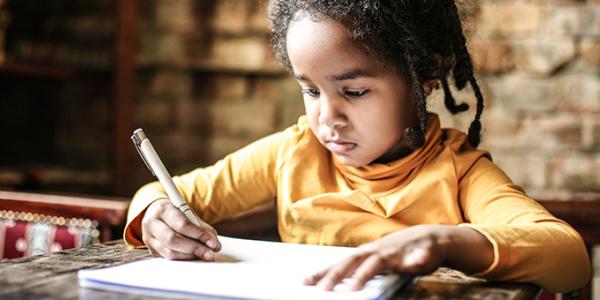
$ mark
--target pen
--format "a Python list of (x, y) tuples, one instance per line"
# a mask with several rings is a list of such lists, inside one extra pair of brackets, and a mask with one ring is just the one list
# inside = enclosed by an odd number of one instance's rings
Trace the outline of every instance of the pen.
[(200, 220), (183, 199), (172, 179), (148, 138), (146, 136), (142, 129), (136, 129), (131, 138), (140, 156), (150, 171), (160, 182), (172, 204), (176, 207), (193, 223), (200, 226)]

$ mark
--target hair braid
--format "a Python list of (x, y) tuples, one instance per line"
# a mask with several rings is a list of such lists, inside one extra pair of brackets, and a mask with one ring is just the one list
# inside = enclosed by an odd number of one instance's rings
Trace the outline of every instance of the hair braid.
[(416, 93), (416, 104), (418, 124), (418, 132), (417, 130), (418, 135), (414, 138), (416, 148), (417, 148), (423, 145), (425, 141), (425, 136), (427, 124), (426, 115), (427, 110), (426, 103), (426, 95), (421, 84), (420, 86), (415, 87)]
[(480, 142), (481, 123), (480, 121), (484, 106), (484, 100), (478, 84), (474, 76), (473, 65), (466, 44), (466, 39), (463, 32), (461, 22), (458, 14), (458, 10), (454, 1), (451, 1), (450, 10), (450, 17), (448, 21), (454, 23), (454, 26), (451, 26), (454, 37), (454, 49), (456, 60), (453, 72), (456, 86), (459, 90), (465, 87), (467, 80), (472, 87), (477, 100), (476, 111), (474, 119), (469, 128), (468, 136), (469, 142), (473, 147), (477, 147)]
[(456, 114), (461, 112), (466, 111), (469, 109), (469, 105), (466, 103), (462, 103), (459, 105), (457, 105), (455, 100), (451, 92), (446, 78), (442, 78), (441, 81), (442, 86), (444, 93), (444, 102), (445, 106), (452, 114)]
[(415, 99), (415, 104), (417, 116), (417, 128), (408, 128), (405, 133), (404, 137), (411, 148), (415, 149), (420, 147), (425, 143), (426, 123), (426, 95), (424, 90), (422, 81), (419, 77), (415, 64), (413, 62), (413, 56), (407, 50), (404, 55), (407, 59), (408, 76), (414, 91)]
[(415, 102), (417, 117), (417, 130), (409, 128), (405, 133), (405, 137), (409, 145), (415, 149), (422, 146), (425, 142), (425, 138), (427, 127), (427, 108), (426, 101), (427, 95), (424, 90), (423, 84), (424, 80), (420, 75), (418, 67), (423, 60), (427, 60), (431, 56), (420, 42), (418, 37), (414, 34), (416, 25), (410, 22), (402, 23), (400, 27), (405, 31), (405, 40), (404, 57), (407, 70), (406, 74), (409, 78), (416, 97)]
[(481, 123), (480, 121), (481, 117), (484, 107), (484, 101), (483, 96), (478, 85), (474, 76), (471, 76), (470, 83), (473, 89), (476, 96), (477, 100), (476, 114), (474, 119), (469, 128), (468, 136), (469, 142), (473, 147), (477, 147), (480, 142)]

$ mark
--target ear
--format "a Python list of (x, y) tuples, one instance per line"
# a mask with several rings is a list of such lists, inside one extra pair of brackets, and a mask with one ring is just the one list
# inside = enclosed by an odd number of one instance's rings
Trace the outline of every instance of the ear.
[(435, 87), (436, 89), (438, 85), (438, 81), (435, 79), (431, 79), (433, 80), (426, 81), (423, 85), (423, 89), (426, 95), (429, 95)]

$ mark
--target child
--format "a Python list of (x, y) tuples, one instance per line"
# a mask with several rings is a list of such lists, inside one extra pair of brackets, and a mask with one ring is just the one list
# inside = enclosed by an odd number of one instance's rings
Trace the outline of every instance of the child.
[[(157, 182), (142, 187), (132, 199), (124, 240), (131, 245), (147, 247), (152, 254), (174, 259), (200, 259), (211, 261), (220, 247), (216, 231), (209, 225), (277, 198), (278, 230), (283, 242), (347, 246), (359, 246), (357, 253), (306, 279), (306, 284), (317, 284), (328, 291), (345, 278), (352, 278), (355, 290), (379, 272), (392, 271), (425, 274), (445, 265), (487, 279), (531, 282), (551, 291), (563, 292), (582, 287), (590, 278), (590, 265), (582, 239), (568, 224), (555, 218), (529, 197), (492, 163), (490, 155), (478, 149), (483, 99), (476, 81), (454, 1), (345, 0), (335, 1), (303, 0), (271, 0), (270, 15), (275, 52), (301, 86), (306, 112), (296, 125), (267, 137), (229, 155), (212, 166), (198, 169), (174, 179), (183, 196), (206, 224), (194, 226), (167, 199)], [(477, 99), (475, 118), (467, 135), (452, 129), (441, 129), (437, 115), (426, 112), (426, 98), (439, 81), (444, 89), (447, 108), (454, 113), (468, 110), (467, 104), (456, 105), (448, 87), (449, 75), (459, 90), (470, 83)]]

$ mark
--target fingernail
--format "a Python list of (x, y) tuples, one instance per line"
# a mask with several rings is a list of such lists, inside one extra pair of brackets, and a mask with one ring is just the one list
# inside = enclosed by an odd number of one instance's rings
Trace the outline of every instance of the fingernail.
[(214, 255), (213, 251), (209, 251), (211, 250), (207, 251), (206, 251), (203, 256), (206, 261), (213, 261), (214, 259)]
[(358, 290), (359, 290), (363, 287), (359, 284), (358, 280), (352, 280), (351, 285), (350, 283), (351, 289), (351, 290), (355, 291)]
[(332, 290), (332, 288), (333, 288), (330, 280), (326, 279), (321, 279), (317, 285), (317, 286), (323, 290), (328, 291)]
[(217, 246), (217, 245), (216, 241), (215, 241), (211, 239), (211, 241), (210, 239), (207, 243), (207, 247), (208, 246), (213, 249)]

